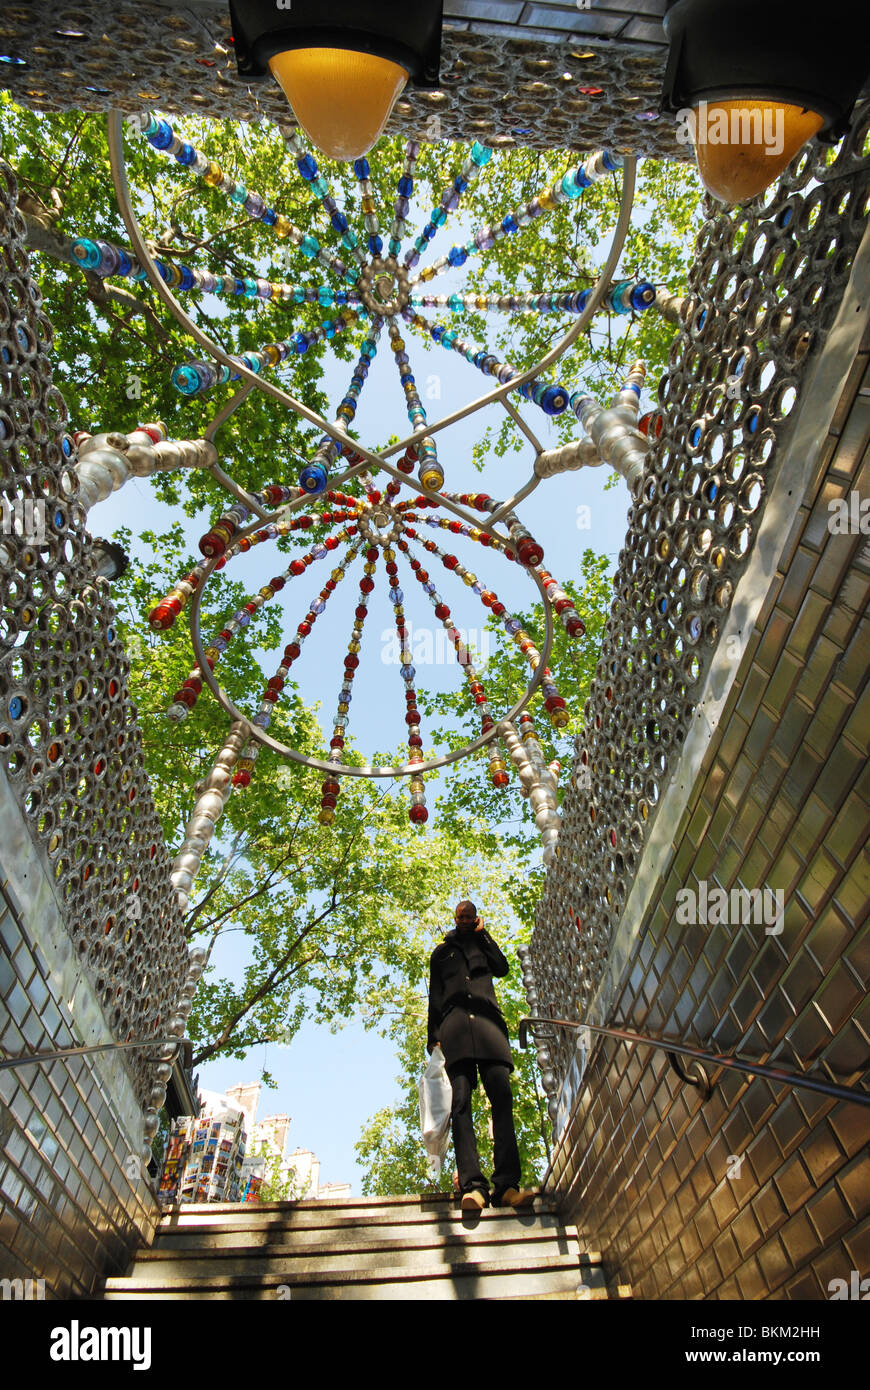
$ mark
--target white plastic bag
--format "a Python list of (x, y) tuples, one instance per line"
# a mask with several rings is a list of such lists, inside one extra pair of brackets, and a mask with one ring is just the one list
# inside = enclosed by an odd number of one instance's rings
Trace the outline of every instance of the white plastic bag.
[(420, 1118), (423, 1143), (429, 1158), (429, 1174), (433, 1181), (438, 1178), (446, 1155), (449, 1141), (452, 1089), (446, 1070), (443, 1053), (440, 1047), (434, 1047), (418, 1086)]

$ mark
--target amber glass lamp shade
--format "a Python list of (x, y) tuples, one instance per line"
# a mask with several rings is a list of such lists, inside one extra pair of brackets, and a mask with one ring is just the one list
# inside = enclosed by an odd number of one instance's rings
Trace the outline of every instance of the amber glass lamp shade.
[(360, 158), (374, 146), (382, 133), (395, 101), (408, 80), (408, 71), (394, 62), (368, 53), (342, 49), (321, 47), (291, 49), (269, 58), (269, 68), (280, 84), (298, 122), (314, 146), (327, 156), (345, 162)]
[(823, 125), (823, 117), (817, 112), (788, 103), (744, 98), (703, 103), (694, 108), (691, 128), (699, 172), (704, 185), (713, 196), (729, 205), (757, 196), (777, 178), (799, 150)]

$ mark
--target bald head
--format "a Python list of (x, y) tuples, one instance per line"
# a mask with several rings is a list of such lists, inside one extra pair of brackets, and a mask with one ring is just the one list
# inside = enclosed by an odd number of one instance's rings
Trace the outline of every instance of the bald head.
[(463, 900), (457, 906), (455, 910), (455, 918), (458, 930), (462, 931), (467, 930), (473, 930), (476, 926), (478, 919), (477, 909), (475, 904), (469, 900)]

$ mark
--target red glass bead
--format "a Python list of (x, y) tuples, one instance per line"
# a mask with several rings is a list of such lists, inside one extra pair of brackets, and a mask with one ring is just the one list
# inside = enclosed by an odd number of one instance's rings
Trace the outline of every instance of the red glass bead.
[(278, 701), (279, 697), (279, 691), (274, 689), (267, 689), (263, 694), (263, 700), (274, 703)]
[(542, 547), (531, 537), (523, 537), (516, 546), (517, 553), (522, 564), (527, 567), (533, 567), (541, 563), (544, 553)]
[(418, 734), (409, 734), (408, 741), (409, 746), (415, 748), (422, 748), (422, 737)]
[(277, 593), (285, 587), (286, 581), (284, 577), (278, 576), (271, 579), (269, 582), (270, 587)]
[(297, 631), (300, 635), (305, 636), (309, 635), (311, 630), (310, 624), (303, 621), (297, 627)]
[(303, 574), (305, 569), (304, 561), (297, 559), (292, 561), (289, 566), (289, 570), (292, 575), (297, 576)]
[(242, 771), (234, 774), (232, 781), (234, 786), (245, 787), (250, 784), (251, 774), (247, 771)]
[(455, 569), (458, 563), (458, 558), (453, 555), (444, 555), (442, 563), (447, 569), (451, 571)]
[(419, 725), (420, 721), (420, 714), (418, 709), (412, 707), (407, 710), (405, 717), (406, 724), (411, 725)]
[(355, 610), (355, 617), (360, 621), (364, 621), (367, 615), (368, 611), (367, 607), (363, 606), (358, 606)]
[(330, 743), (330, 748), (341, 749), (344, 747), (345, 741), (343, 737), (336, 735), (331, 738)]
[(585, 626), (578, 615), (566, 621), (566, 630), (571, 637), (579, 637), (585, 635), (586, 631)]
[(353, 653), (349, 653), (344, 659), (344, 665), (347, 670), (355, 670), (359, 665), (359, 657)]
[(333, 536), (329, 536), (324, 541), (325, 548), (330, 551), (337, 549), (339, 542), (337, 538)]
[(409, 812), (409, 818), (412, 823), (418, 824), (425, 823), (428, 819), (428, 811), (426, 807), (422, 805), (415, 805), (410, 807)]
[(374, 582), (370, 577), (366, 576), (360, 581), (360, 590), (364, 593), (371, 593), (374, 588)]
[(300, 654), (301, 648), (298, 643), (291, 643), (286, 646), (284, 650), (284, 657), (290, 660), (295, 660)]

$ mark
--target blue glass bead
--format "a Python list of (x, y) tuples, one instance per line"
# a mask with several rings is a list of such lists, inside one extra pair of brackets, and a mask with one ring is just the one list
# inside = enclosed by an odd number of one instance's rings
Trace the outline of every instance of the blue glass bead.
[(394, 210), (396, 217), (402, 219), (406, 218), (410, 209), (410, 203), (408, 197), (400, 196), (395, 200)]
[(411, 269), (415, 267), (419, 263), (420, 257), (419, 251), (416, 248), (406, 253), (405, 260), (405, 264), (406, 268)]
[(172, 277), (171, 272), (167, 264), (158, 259), (159, 260), (155, 260), (155, 266), (162, 279), (166, 282), (169, 283)]
[(119, 258), (118, 269), (118, 273), (125, 276), (130, 276), (132, 272), (132, 261), (129, 255), (119, 248), (118, 253)]
[(241, 355), (241, 362), (251, 370), (256, 373), (260, 372), (262, 366), (262, 362), (258, 354), (246, 354)]
[(383, 239), (378, 235), (371, 235), (368, 239), (368, 249), (372, 255), (380, 255), (383, 249)]
[(352, 396), (349, 395), (342, 399), (341, 406), (344, 408), (345, 412), (350, 414), (351, 418), (356, 414), (356, 403)]
[(469, 185), (468, 179), (459, 174), (454, 180), (453, 186), (456, 192), (460, 194), (460, 195), (466, 191)]
[(370, 167), (367, 159), (363, 157), (354, 161), (353, 166), (356, 177), (361, 180), (368, 179), (370, 174)]
[(578, 192), (583, 190), (592, 186), (593, 180), (588, 177), (585, 172), (582, 165), (576, 169), (573, 175), (573, 179), (577, 186)]
[(321, 328), (324, 335), (328, 340), (334, 337), (336, 332), (336, 324), (334, 320), (328, 320), (323, 321)]
[(247, 201), (248, 193), (246, 187), (242, 184), (236, 184), (230, 194), (230, 200), (237, 204), (243, 204)]
[(174, 138), (174, 133), (171, 126), (164, 120), (159, 121), (155, 132), (146, 136), (153, 147), (161, 150), (166, 149), (170, 146)]
[(176, 367), (171, 374), (171, 382), (182, 394), (193, 395), (199, 391), (201, 383), (201, 378), (195, 367), (185, 365)]
[(329, 286), (319, 286), (317, 293), (318, 302), (321, 306), (328, 307), (333, 303), (333, 293)]
[(472, 147), (471, 154), (472, 161), (479, 167), (483, 167), (488, 164), (492, 157), (492, 150), (475, 141)]
[(101, 256), (100, 250), (96, 243), (87, 238), (76, 238), (73, 243), (73, 253), (79, 265), (87, 269), (94, 269), (100, 264)]
[(318, 177), (313, 180), (311, 184), (312, 191), (318, 198), (323, 199), (328, 193), (328, 183), (324, 178)]
[(448, 253), (448, 261), (451, 266), (458, 267), (464, 264), (468, 257), (468, 254), (464, 247), (453, 246)]
[(266, 207), (261, 215), (260, 219), (266, 226), (273, 226), (277, 219), (277, 213), (273, 209)]
[(480, 367), (481, 371), (487, 374), (491, 373), (493, 368), (501, 365), (493, 355), (489, 354), (484, 354)]
[(343, 290), (334, 291), (334, 303), (339, 306), (348, 304), (348, 295), (346, 291)]
[(302, 287), (297, 286), (293, 289), (291, 298), (293, 303), (301, 303), (306, 301), (306, 290)]
[(267, 728), (271, 721), (270, 716), (265, 713), (259, 713), (251, 719), (252, 724), (256, 725), (263, 728)]
[(406, 199), (410, 198), (413, 190), (413, 180), (411, 176), (407, 174), (403, 174), (400, 178), (397, 185), (397, 193)]
[(308, 235), (303, 240), (299, 248), (306, 257), (312, 259), (316, 256), (320, 249), (319, 244), (314, 236)]
[(412, 665), (404, 665), (400, 667), (400, 674), (407, 683), (413, 680), (416, 674), (416, 668)]
[(504, 231), (509, 234), (513, 234), (517, 232), (519, 228), (519, 224), (513, 214), (508, 214), (503, 220), (501, 225)]
[(296, 164), (299, 171), (303, 178), (310, 182), (317, 176), (317, 164), (310, 154), (307, 153), (296, 160)]
[(580, 196), (582, 189), (578, 185), (573, 175), (569, 173), (564, 176), (561, 182), (561, 188), (568, 198), (576, 198)]
[(349, 228), (342, 236), (342, 245), (347, 249), (352, 250), (358, 245), (359, 239), (356, 233)]
[(377, 348), (375, 343), (370, 339), (365, 339), (360, 349), (362, 357), (363, 356), (371, 360), (377, 353)]
[(472, 359), (474, 367), (481, 368), (484, 361), (487, 355), (485, 350), (480, 350), (475, 353)]
[(444, 332), (441, 341), (443, 347), (452, 347), (458, 335), (456, 331), (450, 330)]
[(301, 355), (307, 350), (308, 345), (304, 333), (295, 333), (290, 341), (291, 347), (294, 352)]
[(447, 219), (447, 213), (444, 208), (440, 207), (432, 211), (431, 222), (436, 228), (444, 225)]
[(432, 240), (436, 234), (437, 228), (430, 222), (424, 228), (421, 237), (427, 242)]
[(612, 172), (617, 170), (623, 167), (623, 160), (619, 155), (615, 156), (605, 149), (602, 153), (602, 159), (605, 169)]
[(244, 279), (235, 278), (233, 282), (233, 294), (236, 296), (244, 296), (246, 283)]
[(340, 233), (345, 233), (348, 229), (348, 224), (346, 216), (340, 211), (336, 211), (331, 218), (331, 223), (334, 229)]
[(390, 254), (394, 257), (398, 257), (401, 250), (401, 243), (396, 237), (390, 237), (388, 243), (388, 249)]
[(14, 696), (9, 700), (8, 707), (9, 716), (13, 720), (18, 720), (23, 715), (24, 709), (24, 702), (21, 697)]
[(568, 403), (568, 394), (564, 387), (557, 385), (550, 385), (544, 390), (540, 401), (538, 402), (546, 414), (553, 416), (558, 415), (564, 411)]
[(505, 364), (497, 374), (497, 378), (500, 384), (505, 384), (515, 377), (518, 373), (513, 368)]
[(252, 299), (257, 297), (258, 293), (258, 289), (257, 280), (247, 278), (242, 281), (245, 297)]
[(147, 126), (143, 128), (143, 133), (150, 141), (150, 137), (158, 131), (158, 123), (152, 114), (147, 125)]
[(643, 312), (651, 306), (655, 299), (655, 287), (649, 282), (639, 282), (631, 292), (630, 299), (632, 308), (637, 312)]
[(324, 464), (317, 460), (312, 460), (303, 467), (299, 474), (299, 485), (305, 492), (314, 494), (322, 492), (326, 488), (327, 478), (327, 470)]
[(175, 156), (176, 159), (181, 165), (188, 166), (193, 163), (196, 158), (196, 151), (193, 146), (185, 142)]
[(178, 288), (182, 290), (188, 290), (192, 288), (195, 282), (192, 270), (186, 266), (180, 266), (181, 276), (181, 280)]
[(448, 308), (454, 312), (461, 312), (464, 308), (464, 304), (462, 299), (459, 295), (453, 294), (448, 298)]

